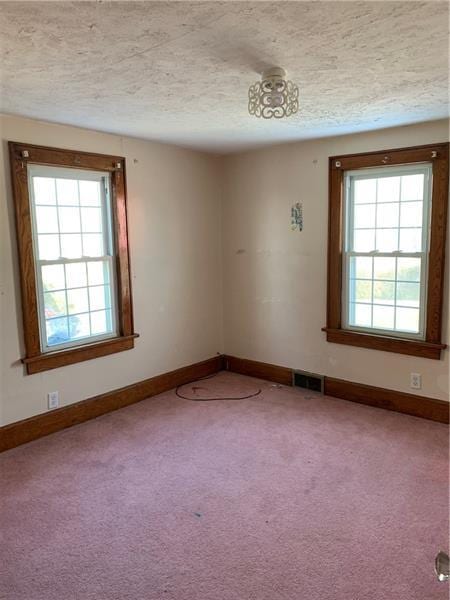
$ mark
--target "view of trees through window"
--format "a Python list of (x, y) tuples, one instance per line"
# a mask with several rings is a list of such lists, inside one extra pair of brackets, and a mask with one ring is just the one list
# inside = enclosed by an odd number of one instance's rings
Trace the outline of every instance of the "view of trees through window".
[(346, 177), (346, 216), (344, 270), (347, 281), (345, 287), (344, 318), (348, 326), (363, 329), (375, 329), (421, 336), (423, 329), (423, 311), (424, 307), (428, 234), (428, 204), (430, 175), (429, 166), (388, 167), (362, 172), (348, 173)]
[(107, 197), (108, 174), (70, 170), (53, 167), (34, 166), (30, 168), (32, 208), (34, 224), (34, 241), (37, 257), (36, 269), (40, 292), (41, 333), (44, 347), (54, 348), (84, 338), (98, 338), (115, 333), (112, 287), (112, 246)]

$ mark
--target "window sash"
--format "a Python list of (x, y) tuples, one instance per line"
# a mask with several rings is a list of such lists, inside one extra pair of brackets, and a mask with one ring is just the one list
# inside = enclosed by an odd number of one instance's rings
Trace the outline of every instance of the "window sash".
[[(103, 257), (76, 259), (65, 259), (49, 261), (36, 261), (36, 276), (39, 314), (39, 324), (41, 347), (41, 352), (48, 352), (65, 349), (96, 342), (107, 339), (117, 337), (117, 316), (116, 283), (112, 256), (101, 256)], [(111, 331), (103, 334), (97, 334), (81, 337), (59, 344), (48, 344), (47, 336), (46, 323), (49, 319), (45, 317), (45, 305), (43, 284), (42, 277), (42, 266), (51, 265), (62, 265), (63, 267), (68, 264), (80, 263), (82, 262), (87, 264), (95, 262), (106, 262), (108, 269), (109, 284), (103, 284), (108, 286), (110, 290), (111, 306), (107, 308), (98, 310), (110, 311), (111, 317)], [(89, 291), (87, 292), (88, 304), (88, 310), (84, 312), (71, 315), (69, 314), (53, 317), (67, 319), (72, 316), (77, 316), (83, 314), (90, 314), (98, 311), (90, 309)], [(57, 291), (64, 291), (66, 295), (66, 305), (68, 308), (67, 292), (73, 289), (85, 289), (89, 290), (89, 287), (96, 287), (87, 285), (80, 288), (69, 288), (65, 287), (60, 290), (51, 290), (52, 292)]]
[[(31, 214), (32, 234), (38, 308), (40, 346), (41, 352), (45, 353), (77, 347), (117, 337), (118, 333), (118, 320), (117, 283), (114, 262), (115, 255), (112, 228), (112, 209), (110, 199), (110, 173), (59, 167), (36, 165), (30, 165), (28, 170), (29, 196)], [(39, 258), (37, 219), (33, 180), (34, 177), (48, 177), (58, 179), (70, 179), (80, 181), (96, 181), (100, 183), (101, 195), (101, 203), (103, 254), (99, 256), (88, 256), (84, 255), (74, 258), (60, 257), (56, 259), (48, 260)], [(65, 268), (65, 264), (84, 263), (88, 264), (94, 262), (106, 262), (108, 270), (108, 277), (111, 302), (110, 310), (111, 326), (111, 331), (101, 334), (97, 334), (81, 337), (58, 344), (48, 344), (45, 310), (44, 289), (42, 277), (42, 267), (48, 265), (61, 265)], [(89, 314), (89, 321), (92, 312), (90, 308), (89, 285), (86, 281), (88, 304), (88, 313), (76, 313), (73, 317), (82, 314)], [(65, 291), (67, 314), (60, 317), (68, 320), (70, 316), (68, 312), (67, 292), (70, 288), (66, 287), (60, 291)], [(66, 205), (59, 204), (56, 200), (55, 208)], [(81, 224), (81, 206), (78, 205)], [(60, 227), (57, 235), (61, 235)]]
[[(342, 263), (342, 316), (343, 326), (346, 330), (409, 339), (424, 340), (426, 336), (426, 314), (430, 228), (432, 173), (431, 163), (403, 166), (389, 166), (378, 168), (372, 168), (344, 172), (344, 220)], [(414, 174), (423, 174), (424, 178), (422, 228), (422, 250), (418, 252), (393, 251), (389, 252), (382, 252), (375, 250), (368, 252), (354, 251), (352, 247), (354, 227), (354, 182), (359, 180), (400, 176)], [(396, 323), (396, 300), (398, 279), (396, 273), (393, 281), (395, 293), (393, 305), (383, 305), (394, 307), (394, 329), (385, 329), (372, 326), (362, 326), (351, 324), (350, 319), (351, 304), (350, 299), (350, 265), (351, 259), (357, 257), (420, 258), (420, 278), (419, 282), (420, 287), (419, 300), (419, 325), (417, 333), (395, 329)], [(372, 282), (372, 300), (366, 304), (372, 308), (378, 304), (373, 301), (373, 283), (375, 279), (372, 271), (372, 278), (366, 280)], [(408, 229), (408, 227), (400, 228), (400, 221), (397, 227), (388, 228), (384, 227), (378, 229)], [(376, 197), (375, 206), (381, 204)], [(376, 219), (375, 224), (371, 229), (377, 230)], [(409, 201), (402, 201), (399, 197), (400, 205)]]
[[(425, 266), (427, 262), (427, 253), (423, 252), (419, 253), (411, 253), (401, 252), (385, 253), (371, 252), (367, 253), (351, 252), (346, 252), (343, 259), (343, 328), (350, 330), (368, 333), (375, 333), (383, 335), (414, 339), (425, 339), (425, 311), (427, 292)], [(419, 299), (419, 329), (418, 333), (405, 331), (398, 329), (385, 329), (377, 327), (360, 326), (351, 323), (350, 316), (350, 289), (351, 285), (350, 270), (350, 263), (352, 258), (360, 258), (358, 257), (366, 258), (380, 257), (397, 258), (420, 258), (420, 281), (409, 282), (419, 284), (420, 288)], [(396, 324), (396, 316), (395, 309), (399, 307), (396, 302), (396, 295), (397, 283), (409, 283), (405, 280), (397, 280), (397, 273), (394, 280), (380, 280), (394, 284), (395, 295), (394, 304), (391, 305), (379, 303), (373, 300), (373, 283), (378, 280), (373, 277), (361, 280), (372, 282), (372, 298), (371, 302), (363, 303), (370, 307), (377, 306), (385, 306), (394, 308), (394, 328)], [(352, 303), (359, 303), (355, 301)]]

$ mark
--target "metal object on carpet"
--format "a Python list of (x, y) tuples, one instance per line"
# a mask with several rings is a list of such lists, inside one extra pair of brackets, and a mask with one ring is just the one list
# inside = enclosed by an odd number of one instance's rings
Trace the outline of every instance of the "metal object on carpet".
[(319, 374), (312, 373), (299, 370), (292, 370), (292, 385), (295, 387), (299, 387), (313, 391), (323, 393), (324, 387), (324, 376)]
[(440, 582), (448, 581), (450, 574), (450, 560), (448, 555), (441, 550), (437, 555), (435, 561), (435, 570), (437, 577)]

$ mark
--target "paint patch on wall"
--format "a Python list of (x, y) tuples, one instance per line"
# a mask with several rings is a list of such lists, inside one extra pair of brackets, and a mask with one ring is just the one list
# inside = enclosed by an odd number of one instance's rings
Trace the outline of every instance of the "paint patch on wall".
[(291, 229), (301, 231), (303, 230), (303, 208), (302, 203), (298, 202), (291, 206)]

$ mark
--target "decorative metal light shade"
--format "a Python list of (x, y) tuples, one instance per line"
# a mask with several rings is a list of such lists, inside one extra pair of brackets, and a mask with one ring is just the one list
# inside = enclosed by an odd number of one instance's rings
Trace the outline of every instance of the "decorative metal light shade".
[(299, 91), (297, 85), (286, 79), (286, 71), (278, 66), (263, 73), (261, 82), (254, 83), (249, 89), (249, 101), (248, 108), (251, 115), (267, 119), (288, 117), (298, 112), (299, 104), (298, 100), (299, 96)]

